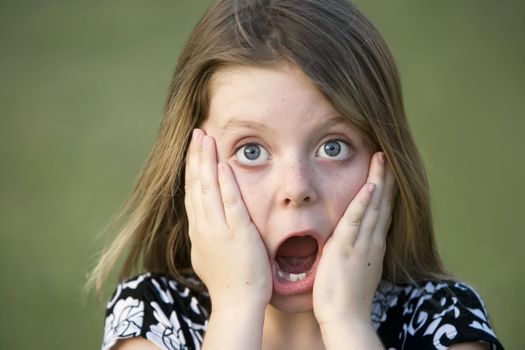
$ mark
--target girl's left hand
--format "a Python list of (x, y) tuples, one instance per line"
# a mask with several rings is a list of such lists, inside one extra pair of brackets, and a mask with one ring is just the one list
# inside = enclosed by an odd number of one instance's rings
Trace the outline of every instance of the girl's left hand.
[(394, 178), (383, 152), (377, 152), (372, 159), (368, 177), (365, 184), (351, 202), (336, 227), (332, 235), (325, 245), (317, 269), (313, 292), (313, 307), (315, 315), (321, 327), (331, 324), (337, 325), (348, 324), (371, 324), (371, 317), (372, 301), (381, 277), (383, 260), (386, 249), (386, 237), (391, 220), (392, 206), (394, 198)]

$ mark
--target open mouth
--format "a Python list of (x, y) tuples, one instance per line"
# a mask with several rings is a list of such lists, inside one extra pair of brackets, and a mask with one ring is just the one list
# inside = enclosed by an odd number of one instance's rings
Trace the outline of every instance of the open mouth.
[(294, 236), (287, 239), (280, 245), (275, 256), (274, 273), (274, 289), (281, 294), (295, 294), (312, 288), (315, 275), (315, 270), (319, 249), (317, 240), (311, 236), (307, 235), (305, 236)]

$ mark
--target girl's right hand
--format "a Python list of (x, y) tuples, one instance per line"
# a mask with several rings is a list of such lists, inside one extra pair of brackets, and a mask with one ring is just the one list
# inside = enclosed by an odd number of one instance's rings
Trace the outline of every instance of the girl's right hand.
[(212, 302), (213, 312), (242, 307), (257, 307), (262, 311), (269, 302), (272, 292), (272, 281), (270, 264), (266, 249), (258, 231), (249, 216), (231, 169), (226, 163), (217, 163), (217, 155), (214, 139), (199, 129), (194, 129), (186, 161), (185, 178), (185, 205), (189, 223), (189, 234), (192, 245), (191, 257), (194, 270), (208, 288)]

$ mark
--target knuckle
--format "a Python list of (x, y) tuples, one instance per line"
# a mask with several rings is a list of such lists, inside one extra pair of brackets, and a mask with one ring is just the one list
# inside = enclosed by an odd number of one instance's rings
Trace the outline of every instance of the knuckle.
[(200, 185), (201, 191), (204, 194), (206, 194), (210, 192), (211, 190), (211, 186), (209, 182), (205, 181), (201, 181)]
[(189, 191), (198, 184), (199, 181), (197, 177), (192, 176), (188, 176), (187, 180), (185, 182), (185, 190), (188, 191)]
[(371, 209), (371, 210), (375, 212), (379, 212), (381, 208), (381, 201), (379, 200), (375, 200), (372, 202)]
[(227, 208), (232, 208), (238, 205), (238, 199), (234, 196), (230, 196), (226, 195), (224, 196), (223, 197), (223, 205)]
[(348, 215), (345, 220), (346, 224), (353, 227), (358, 227), (360, 226), (362, 221), (362, 217), (354, 215)]

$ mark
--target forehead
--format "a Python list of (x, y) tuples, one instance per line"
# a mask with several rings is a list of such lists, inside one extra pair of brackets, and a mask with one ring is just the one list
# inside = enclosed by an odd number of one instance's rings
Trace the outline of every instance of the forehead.
[(265, 124), (272, 124), (279, 122), (282, 127), (299, 122), (304, 123), (317, 122), (337, 117), (338, 113), (324, 96), (319, 92), (306, 75), (293, 65), (283, 64), (270, 68), (262, 67), (236, 66), (224, 68), (215, 73), (211, 81), (209, 107), (206, 124), (213, 124), (217, 127), (223, 128), (236, 120), (252, 121)]

